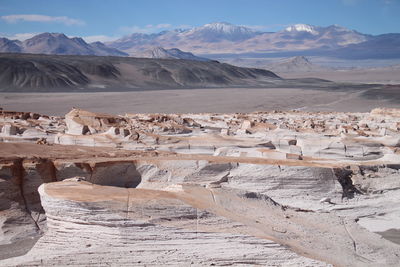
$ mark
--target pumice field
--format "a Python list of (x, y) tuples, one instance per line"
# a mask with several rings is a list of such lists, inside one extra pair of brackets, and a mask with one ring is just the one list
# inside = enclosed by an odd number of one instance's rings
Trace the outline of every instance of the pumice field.
[(64, 116), (55, 116), (26, 112), (0, 110), (0, 219), (0, 266), (154, 266), (158, 265), (191, 266), (213, 265), (220, 266), (398, 266), (400, 259), (400, 110), (379, 108), (363, 113), (282, 111), (245, 113), (131, 114), (112, 115), (96, 113), (75, 108)]
[(0, 267), (121, 267), (202, 267), (215, 266), (254, 267), (400, 267), (400, 1), (394, 0), (279, 0), (204, 0), (198, 1), (166, 0), (137, 1), (119, 0), (54, 1), (2, 0), (0, 6)]

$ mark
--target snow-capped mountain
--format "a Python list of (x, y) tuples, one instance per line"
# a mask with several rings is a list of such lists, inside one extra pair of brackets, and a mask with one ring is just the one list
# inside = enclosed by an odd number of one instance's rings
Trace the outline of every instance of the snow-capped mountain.
[(311, 25), (303, 24), (295, 24), (295, 25), (287, 27), (284, 31), (289, 32), (306, 32), (315, 35), (319, 34), (318, 33), (317, 27)]
[(277, 32), (257, 32), (245, 26), (239, 26), (224, 22), (217, 22), (208, 24), (188, 30), (182, 30), (166, 31), (155, 34), (140, 34), (136, 33), (107, 44), (128, 53), (133, 56), (146, 50), (150, 47), (162, 47), (168, 49), (175, 47), (185, 51), (189, 51), (198, 54), (244, 53), (263, 52), (300, 51), (314, 49), (335, 49), (352, 44), (357, 44), (368, 40), (372, 37), (337, 25), (322, 27), (304, 24), (296, 24)]
[(10, 40), (6, 38), (0, 38), (0, 52), (19, 53), (46, 54), (71, 55), (87, 55), (110, 56), (126, 56), (129, 55), (114, 48), (108, 47), (99, 42), (89, 44), (79, 37), (70, 38), (61, 33), (43, 33), (35, 36), (22, 42), (15, 40)]
[(257, 35), (258, 33), (254, 31), (249, 28), (242, 26), (237, 26), (229, 23), (223, 22), (219, 22), (215, 23), (211, 23), (200, 27), (197, 27), (186, 32), (184, 32), (181, 34), (187, 38), (197, 40), (201, 40), (205, 42), (215, 42), (224, 40), (235, 41), (240, 41), (248, 39)]
[(253, 37), (261, 33), (259, 33), (254, 31), (249, 28), (242, 26), (238, 26), (224, 22), (219, 22), (215, 23), (211, 23), (203, 26), (185, 30), (179, 29), (157, 33), (148, 34), (140, 33), (135, 33), (121, 38), (115, 41), (107, 43), (107, 45), (126, 52), (133, 56), (144, 51), (149, 49), (149, 47), (156, 47), (173, 48), (177, 46), (181, 49), (188, 51), (202, 52), (207, 51), (208, 45), (202, 49), (193, 49), (198, 44), (203, 45), (208, 44), (216, 44), (222, 42), (227, 42), (234, 43), (243, 41)]
[(301, 55), (323, 55), (337, 57), (378, 58), (400, 58), (399, 46), (400, 34), (374, 36), (336, 25), (324, 27), (305, 24), (296, 24), (275, 32), (261, 32), (255, 31), (248, 27), (235, 25), (224, 22), (217, 22), (190, 29), (179, 29), (150, 34), (140, 33), (135, 33), (105, 44), (98, 42), (89, 44), (79, 37), (70, 38), (60, 33), (44, 33), (22, 42), (5, 38), (0, 38), (0, 52), (25, 53), (62, 54), (93, 55), (133, 56), (140, 57), (155, 47), (162, 47), (165, 51), (160, 50), (153, 56), (174, 57), (191, 57), (173, 49), (178, 49), (182, 51), (189, 51), (197, 55), (203, 55), (208, 58), (220, 58), (218, 54), (230, 55), (252, 53), (274, 55), (286, 57)]
[(262, 43), (269, 48), (265, 50), (265, 52), (276, 51), (297, 51), (315, 49), (336, 49), (351, 44), (355, 44), (367, 41), (371, 36), (336, 25), (332, 25), (327, 27), (321, 27), (304, 24), (297, 24), (275, 33), (265, 33), (247, 41), (249, 47), (252, 46), (257, 46), (257, 44)]
[(178, 49), (177, 48), (165, 49), (161, 47), (156, 47), (154, 48), (146, 51), (142, 54), (136, 56), (139, 56), (147, 58), (152, 58), (173, 59), (183, 59), (187, 60), (204, 61), (210, 61), (212, 60), (206, 58), (200, 57), (198, 57), (189, 52), (185, 52)]

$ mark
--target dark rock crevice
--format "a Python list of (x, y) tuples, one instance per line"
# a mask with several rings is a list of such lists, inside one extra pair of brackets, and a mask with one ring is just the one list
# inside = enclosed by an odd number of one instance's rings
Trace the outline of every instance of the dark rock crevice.
[(28, 216), (29, 216), (36, 227), (36, 228), (39, 232), (41, 229), (38, 223), (32, 215), (31, 211), (29, 208), (29, 204), (25, 196), (24, 183), (24, 179), (25, 173), (23, 165), (23, 159), (16, 159), (13, 164), (13, 170), (12, 168), (13, 175), (16, 179), (17, 183), (19, 187), (20, 195), (21, 198), (26, 212)]
[(352, 179), (351, 179), (353, 175), (353, 171), (348, 168), (335, 168), (334, 167), (333, 172), (341, 186), (342, 186), (342, 199), (344, 198), (353, 199), (355, 194), (363, 194), (363, 192), (357, 188), (356, 187), (353, 183)]

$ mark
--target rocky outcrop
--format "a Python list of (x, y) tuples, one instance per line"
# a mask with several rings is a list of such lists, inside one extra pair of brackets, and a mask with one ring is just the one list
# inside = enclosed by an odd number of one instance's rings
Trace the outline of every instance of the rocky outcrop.
[(2, 207), (1, 206), (2, 218), (1, 234), (0, 244), (12, 243), (16, 241), (40, 234), (42, 229), (45, 228), (45, 218), (40, 199), (36, 189), (43, 183), (54, 181), (52, 174), (52, 166), (51, 162), (45, 160), (34, 161), (18, 159), (3, 161), (1, 164), (0, 187)]
[(120, 118), (106, 114), (94, 113), (78, 109), (73, 109), (65, 115), (65, 121), (67, 128), (67, 133), (72, 134), (78, 135), (82, 135), (99, 132), (103, 131), (104, 132), (114, 125), (118, 125), (122, 124), (125, 120), (124, 118)]
[[(398, 261), (399, 246), (363, 229), (353, 221), (344, 219), (331, 214), (295, 209), (286, 206), (282, 206), (265, 195), (253, 193), (243, 193), (221, 188), (207, 189), (198, 186), (188, 185), (167, 188), (166, 190), (128, 189), (103, 186), (95, 186), (86, 182), (69, 181), (42, 185), (39, 190), (48, 218), (49, 231), (26, 256), (5, 261), (2, 263), (13, 265), (24, 263), (33, 264), (41, 263), (48, 265), (65, 263), (79, 265), (103, 263), (115, 264), (115, 255), (127, 254), (117, 262), (121, 265), (129, 265), (133, 262), (141, 264), (186, 264), (201, 265), (211, 262), (219, 266), (229, 262), (239, 262), (243, 264), (268, 264), (272, 263), (285, 265), (289, 262), (314, 266), (325, 266), (322, 262), (306, 259), (301, 256), (292, 254), (276, 242), (301, 254), (337, 265), (350, 266), (372, 266), (378, 264), (394, 267)], [(221, 247), (221, 239), (228, 243), (238, 248), (232, 250)], [(158, 251), (164, 257), (154, 257), (154, 250)], [(263, 238), (275, 240), (270, 246)], [(48, 253), (49, 249), (62, 252)], [(148, 246), (151, 237), (151, 251)], [(340, 252), (342, 257), (335, 256)], [(142, 246), (134, 246), (139, 242)]]
[[(59, 198), (48, 191), (43, 185), (40, 189), (42, 199), (48, 215), (48, 221), (49, 229), (30, 252), (25, 256), (3, 261), (0, 265), (37, 264), (48, 266), (53, 264), (58, 265), (118, 264), (123, 266), (136, 265), (151, 265), (166, 264), (191, 265), (198, 266), (207, 264), (222, 265), (232, 262), (243, 264), (267, 264), (288, 265), (296, 263), (303, 263), (310, 266), (326, 266), (326, 264), (297, 255), (286, 248), (268, 240), (253, 237), (243, 234), (244, 225), (211, 214), (196, 208), (175, 197), (173, 193), (150, 190), (130, 191), (124, 188), (98, 187), (92, 191), (92, 200), (78, 202), (73, 199)], [(73, 191), (90, 190), (91, 185), (84, 182), (63, 182), (63, 186), (70, 186)], [(105, 198), (103, 193), (114, 195), (113, 200)], [(236, 231), (226, 231), (225, 225)], [(76, 183), (81, 184), (82, 188), (76, 187)], [(89, 196), (88, 192), (84, 192), (84, 196)]]
[[(106, 263), (124, 265), (141, 264), (156, 265), (164, 264), (201, 265), (211, 262), (217, 265), (237, 263), (249, 264), (306, 265), (372, 266), (376, 265), (395, 266), (399, 259), (398, 246), (371, 232), (384, 232), (397, 227), (400, 208), (397, 202), (400, 192), (399, 153), (396, 141), (398, 117), (377, 112), (351, 114), (347, 113), (260, 112), (249, 114), (130, 114), (115, 116), (74, 109), (63, 118), (51, 117), (36, 114), (1, 111), (0, 126), (7, 129), (16, 128), (16, 135), (1, 134), (8, 142), (0, 142), (0, 213), (0, 245), (7, 249), (32, 237), (43, 236), (29, 253), (21, 257), (0, 261), (0, 265), (82, 265)], [(56, 142), (33, 144), (39, 133)], [(162, 256), (154, 258), (155, 249)], [(384, 219), (385, 224), (375, 223)]]

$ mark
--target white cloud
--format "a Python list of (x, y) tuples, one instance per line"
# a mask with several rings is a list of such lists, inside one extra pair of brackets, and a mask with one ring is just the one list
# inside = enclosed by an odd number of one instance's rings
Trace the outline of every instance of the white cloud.
[(121, 37), (110, 36), (102, 35), (95, 35), (93, 36), (88, 36), (82, 37), (86, 42), (90, 43), (99, 41), (105, 43), (103, 42), (108, 42), (116, 40)]
[(50, 22), (61, 23), (69, 26), (72, 25), (84, 25), (85, 23), (84, 21), (77, 19), (71, 18), (64, 16), (51, 16), (32, 14), (15, 14), (11, 15), (1, 16), (0, 18), (8, 23), (15, 23), (23, 21), (30, 22), (39, 22), (52, 23)]

